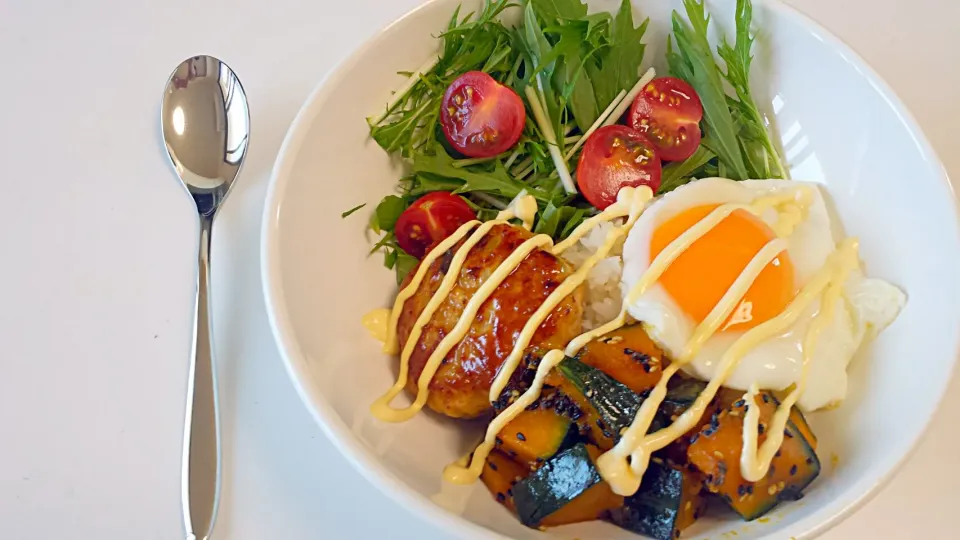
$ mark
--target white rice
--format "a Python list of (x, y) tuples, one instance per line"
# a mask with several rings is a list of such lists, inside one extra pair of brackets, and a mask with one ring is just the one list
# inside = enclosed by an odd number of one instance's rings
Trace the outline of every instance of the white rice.
[[(620, 286), (622, 271), (622, 239), (611, 251), (609, 256), (599, 261), (587, 276), (585, 292), (583, 330), (587, 331), (597, 327), (615, 318), (619, 313), (622, 304)], [(611, 222), (604, 222), (592, 229), (574, 245), (567, 249), (561, 256), (577, 269), (603, 245), (608, 234), (616, 225)]]

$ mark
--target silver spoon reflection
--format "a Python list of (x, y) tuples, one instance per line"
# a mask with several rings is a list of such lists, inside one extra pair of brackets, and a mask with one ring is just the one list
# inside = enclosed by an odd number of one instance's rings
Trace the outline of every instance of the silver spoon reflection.
[(183, 61), (171, 75), (164, 90), (161, 115), (162, 133), (170, 159), (181, 181), (195, 201), (200, 223), (197, 294), (195, 308), (194, 352), (191, 356), (183, 442), (181, 492), (183, 514), (187, 540), (204, 540), (210, 537), (215, 519), (220, 487), (220, 440), (214, 356), (212, 348), (209, 296), (211, 234), (213, 221), (220, 205), (227, 196), (245, 158), (249, 137), (249, 113), (246, 95), (236, 75), (225, 63), (211, 56), (196, 56)]

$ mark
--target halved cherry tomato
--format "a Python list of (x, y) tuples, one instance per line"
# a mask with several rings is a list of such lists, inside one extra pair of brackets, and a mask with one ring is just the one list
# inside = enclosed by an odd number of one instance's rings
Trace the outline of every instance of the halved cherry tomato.
[(447, 192), (433, 192), (422, 197), (401, 213), (396, 223), (394, 231), (399, 246), (410, 255), (420, 259), (435, 245), (449, 236), (465, 223), (476, 219), (476, 215), (469, 205), (460, 197)]
[(638, 131), (630, 127), (621, 125), (610, 125), (599, 129), (590, 136), (584, 146), (577, 169), (577, 182), (581, 192), (590, 203), (601, 210), (615, 202), (621, 187), (647, 185), (655, 192), (659, 188), (661, 177), (661, 160), (653, 143)]
[(472, 71), (459, 76), (447, 89), (442, 100), (440, 120), (446, 138), (454, 148), (466, 156), (476, 158), (492, 157), (508, 150), (516, 144), (519, 139), (526, 121), (526, 113), (522, 100), (513, 90), (500, 84), (488, 74), (478, 71)]
[(701, 134), (699, 123), (703, 116), (703, 108), (700, 98), (692, 87), (682, 79), (671, 77), (661, 77), (653, 80), (645, 86), (636, 98), (631, 107), (628, 118), (630, 126), (646, 135), (656, 146), (663, 161), (676, 161), (686, 159), (695, 152), (701, 142)]

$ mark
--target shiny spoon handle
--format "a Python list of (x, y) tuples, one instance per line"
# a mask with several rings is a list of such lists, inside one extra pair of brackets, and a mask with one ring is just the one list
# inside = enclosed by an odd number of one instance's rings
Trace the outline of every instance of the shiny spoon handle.
[(204, 540), (209, 537), (215, 518), (220, 488), (220, 457), (219, 424), (215, 370), (212, 346), (208, 288), (210, 277), (210, 243), (212, 228), (212, 217), (201, 216), (201, 230), (199, 250), (199, 264), (194, 341), (194, 353), (191, 357), (188, 379), (186, 413), (183, 442), (181, 490), (182, 506), (187, 540)]

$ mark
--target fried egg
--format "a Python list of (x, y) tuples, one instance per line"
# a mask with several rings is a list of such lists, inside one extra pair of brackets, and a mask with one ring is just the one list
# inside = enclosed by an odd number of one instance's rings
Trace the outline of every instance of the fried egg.
[[(788, 247), (764, 268), (731, 315), (683, 369), (693, 376), (707, 381), (716, 375), (722, 355), (748, 329), (779, 315), (791, 302), (799, 290), (821, 269), (836, 246), (841, 230), (838, 222), (830, 217), (818, 184), (792, 181), (766, 180), (735, 181), (721, 178), (706, 178), (682, 186), (651, 204), (633, 227), (624, 245), (621, 287), (625, 303), (628, 294), (660, 251), (717, 207), (726, 203), (747, 204), (771, 195), (793, 195), (801, 204), (790, 209), (769, 209), (757, 215), (745, 210), (736, 210), (682, 253), (647, 291), (626, 307), (630, 316), (644, 323), (651, 337), (673, 358), (678, 358), (694, 332), (757, 252), (781, 231)], [(863, 343), (893, 321), (905, 303), (905, 294), (890, 283), (868, 278), (858, 269), (845, 281), (843, 294), (828, 326), (821, 334), (811, 357), (807, 385), (798, 405), (807, 412), (839, 403), (847, 394), (847, 365)], [(789, 329), (762, 342), (745, 356), (723, 386), (746, 390), (755, 382), (762, 389), (781, 391), (798, 382), (801, 377), (804, 335), (821, 307), (816, 300)], [(791, 223), (783, 231), (784, 216)]]

